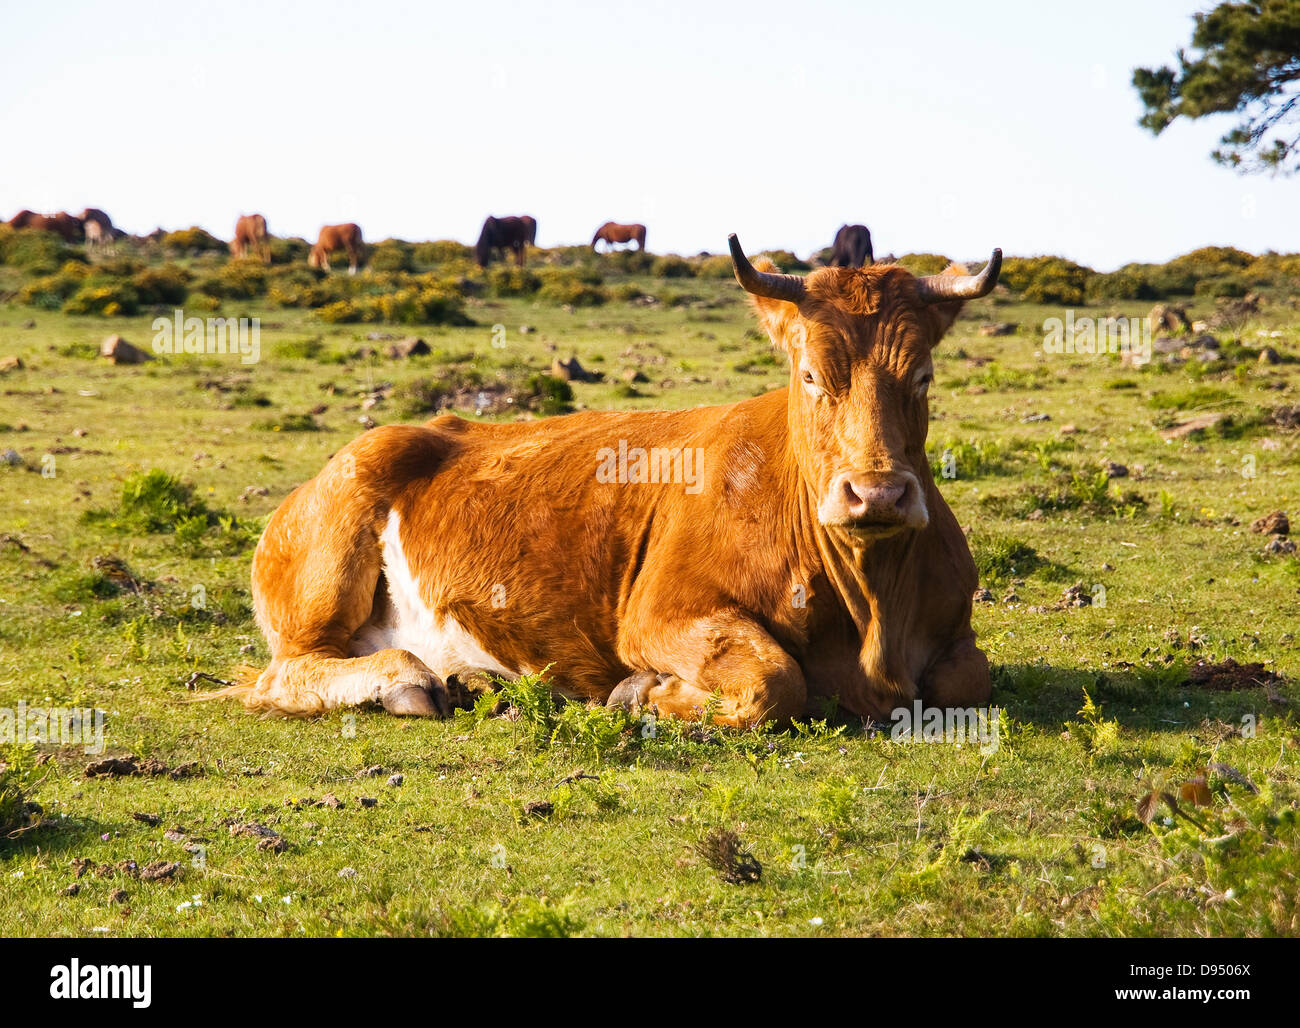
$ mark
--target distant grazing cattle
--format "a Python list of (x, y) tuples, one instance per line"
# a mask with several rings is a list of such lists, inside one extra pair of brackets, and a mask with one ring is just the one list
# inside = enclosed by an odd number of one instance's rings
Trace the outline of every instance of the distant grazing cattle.
[(832, 247), (832, 254), (830, 263), (832, 267), (860, 267), (874, 263), (870, 232), (865, 225), (843, 225), (836, 233)]
[(355, 274), (360, 261), (363, 242), (360, 227), (354, 223), (324, 226), (321, 230), (317, 242), (310, 251), (308, 262), (311, 267), (330, 270), (330, 254), (339, 250), (346, 251), (349, 261), (349, 274)]
[(75, 216), (63, 211), (51, 216), (43, 215), (28, 210), (24, 210), (10, 219), (9, 224), (16, 229), (32, 229), (56, 233), (68, 243), (82, 242), (85, 237), (81, 220)]
[(80, 216), (86, 243), (90, 247), (96, 248), (110, 245), (115, 240), (117, 233), (108, 215), (100, 209), (86, 208)]
[(592, 247), (595, 251), (599, 242), (604, 241), (610, 249), (615, 244), (624, 244), (634, 241), (638, 244), (638, 248), (644, 252), (645, 247), (646, 227), (642, 224), (621, 224), (612, 222), (607, 222), (598, 229), (592, 241)]
[(239, 216), (236, 225), (234, 238), (230, 244), (232, 255), (238, 258), (245, 256), (252, 250), (256, 251), (265, 264), (270, 262), (270, 248), (266, 220), (261, 214)]
[(212, 695), (237, 697), (250, 708), (296, 715), (375, 701), (396, 714), (446, 714), (450, 683), (476, 670), (514, 676), (546, 669), (560, 694), (692, 719), (708, 708), (721, 724), (744, 725), (802, 716), (811, 697), (837, 697), (840, 710), (884, 720), (899, 706), (968, 707), (988, 700), (991, 676), (970, 622), (977, 572), (962, 531), (933, 480), (925, 448), (933, 350), (967, 299), (988, 295), (997, 282), (1000, 250), (977, 276), (958, 268), (921, 278), (898, 266), (816, 270), (805, 278), (751, 265), (732, 235), (734, 269), (763, 327), (789, 357), (789, 386), (735, 404), (666, 412), (586, 411), (539, 421), (499, 424), (442, 416), (423, 424), (375, 427), (341, 449), (314, 479), (294, 490), (272, 516), (252, 558), (253, 607), (272, 654), (268, 668)]
[(500, 217), (489, 216), (485, 221), (475, 248), (476, 260), (480, 267), (486, 267), (499, 252), (504, 259), (504, 251), (512, 250), (519, 268), (524, 266), (527, 245), (535, 245), (536, 233), (536, 220), (529, 215)]

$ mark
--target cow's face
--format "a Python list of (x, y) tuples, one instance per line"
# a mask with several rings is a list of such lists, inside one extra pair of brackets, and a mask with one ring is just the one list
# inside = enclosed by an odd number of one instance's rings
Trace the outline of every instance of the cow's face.
[(821, 269), (802, 279), (773, 275), (770, 261), (748, 269), (759, 277), (746, 282), (738, 261), (738, 275), (753, 295), (759, 318), (775, 343), (788, 352), (791, 368), (789, 415), (792, 444), (804, 481), (812, 488), (819, 523), (860, 543), (926, 527), (929, 519), (926, 497), (930, 476), (924, 447), (928, 424), (928, 390), (933, 378), (932, 349), (955, 319), (966, 295), (993, 288), (997, 267), (985, 282), (957, 267), (942, 275), (919, 280), (897, 266)]

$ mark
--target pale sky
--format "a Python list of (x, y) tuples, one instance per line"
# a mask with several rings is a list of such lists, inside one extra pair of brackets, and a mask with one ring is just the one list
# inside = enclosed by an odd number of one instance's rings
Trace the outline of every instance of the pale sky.
[(533, 213), (541, 246), (587, 242), (604, 220), (645, 222), (652, 252), (723, 251), (733, 230), (750, 251), (780, 247), (804, 255), (827, 244), (843, 221), (867, 223), (878, 255), (922, 250), (980, 259), (997, 245), (1009, 254), (1057, 253), (1104, 270), (1133, 260), (1160, 261), (1205, 244), (1300, 251), (1300, 179), (1244, 177), (1215, 165), (1207, 155), (1232, 118), (1177, 125), (1157, 139), (1135, 125), (1141, 108), (1130, 81), (1133, 66), (1164, 64), (1190, 39), (1192, 11), (1208, 6), (1181, 0), (1093, 0), (1085, 5), (1025, 0), (887, 2), (841, 0), (657, 3), (614, 0), (483, 0), (477, 3), (313, 2), (31, 3), (1, 0), (5, 56), (0, 70), (0, 215), (99, 206), (129, 232), (200, 225), (227, 239), (240, 212), (263, 212), (272, 234), (314, 236), (320, 224), (356, 220), (368, 239), (475, 239), (485, 214)]

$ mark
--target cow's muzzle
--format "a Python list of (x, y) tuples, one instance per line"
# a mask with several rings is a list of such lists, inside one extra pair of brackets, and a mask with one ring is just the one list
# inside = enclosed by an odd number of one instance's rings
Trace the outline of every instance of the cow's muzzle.
[(819, 518), (823, 525), (839, 528), (856, 536), (869, 537), (888, 536), (905, 529), (918, 530), (928, 526), (928, 511), (919, 481), (911, 472), (898, 471), (886, 473), (847, 472), (836, 475), (819, 508)]

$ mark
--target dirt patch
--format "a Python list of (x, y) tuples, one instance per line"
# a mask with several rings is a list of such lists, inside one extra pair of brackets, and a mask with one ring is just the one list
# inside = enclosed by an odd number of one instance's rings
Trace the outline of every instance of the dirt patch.
[(157, 881), (173, 879), (181, 868), (180, 862), (157, 861), (146, 866), (139, 874), (142, 881)]
[[(180, 862), (157, 861), (142, 867), (134, 860), (124, 860), (114, 864), (101, 864), (88, 858), (76, 858), (70, 863), (75, 878), (79, 880), (90, 875), (102, 878), (126, 877), (147, 882), (172, 879), (181, 868)], [(64, 894), (75, 895), (77, 890), (70, 886)]]
[(1279, 406), (1271, 412), (1270, 419), (1274, 425), (1284, 430), (1291, 431), (1300, 430), (1300, 404)]
[(1225, 414), (1216, 412), (1198, 416), (1172, 427), (1160, 430), (1160, 436), (1166, 440), (1172, 440), (1184, 438), (1196, 432), (1205, 430), (1212, 427), (1224, 418)]
[(170, 767), (156, 758), (142, 759), (134, 755), (128, 755), (124, 757), (111, 757), (88, 764), (84, 772), (85, 778), (139, 776), (181, 778), (189, 777), (202, 773), (198, 761), (185, 762), (174, 767)]
[(1277, 685), (1281, 680), (1281, 676), (1265, 668), (1262, 663), (1240, 664), (1231, 657), (1217, 663), (1199, 662), (1189, 669), (1188, 678), (1183, 684), (1214, 691), (1235, 691)]
[(1277, 510), (1251, 523), (1251, 532), (1259, 533), (1288, 535), (1290, 530), (1288, 515), (1283, 511)]
[(279, 832), (263, 824), (253, 822), (241, 824), (230, 824), (229, 829), (230, 835), (236, 837), (252, 837), (261, 839), (279, 837)]

